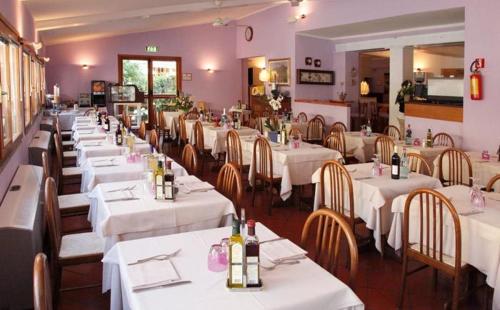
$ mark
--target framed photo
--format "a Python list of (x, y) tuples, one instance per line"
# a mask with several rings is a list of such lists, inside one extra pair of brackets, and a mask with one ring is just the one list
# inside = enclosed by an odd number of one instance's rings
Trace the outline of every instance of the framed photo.
[(314, 70), (304, 69), (297, 69), (297, 84), (324, 85), (335, 85), (335, 72), (333, 71)]
[(287, 86), (290, 85), (290, 75), (291, 77), (290, 68), (290, 58), (284, 58), (282, 59), (270, 59), (268, 62), (270, 77), (269, 82), (278, 85), (283, 85)]
[(314, 66), (319, 68), (319, 66), (320, 68), (322, 63), (320, 59), (315, 59), (314, 62)]
[(310, 57), (306, 57), (305, 59), (305, 63), (307, 66), (311, 66), (313, 62), (313, 59)]
[(183, 73), (182, 76), (182, 80), (185, 81), (192, 81), (192, 73)]

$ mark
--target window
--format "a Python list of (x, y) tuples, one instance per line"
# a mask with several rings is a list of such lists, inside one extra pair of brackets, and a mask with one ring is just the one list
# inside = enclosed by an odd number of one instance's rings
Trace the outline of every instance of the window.
[(8, 65), (9, 67), (8, 56), (9, 51), (7, 41), (0, 40), (0, 75), (1, 93), (2, 115), (2, 123), (3, 145), (5, 146), (9, 144), (12, 140), (11, 127), (11, 110), (10, 89), (9, 72)]
[(27, 126), (31, 123), (31, 102), (30, 89), (31, 85), (30, 76), (30, 56), (27, 52), (23, 52), (23, 91), (24, 113), (24, 125)]
[(14, 140), (22, 134), (24, 128), (23, 125), (23, 116), (22, 112), (23, 110), (21, 98), (21, 82), (20, 75), (21, 71), (20, 64), (20, 48), (17, 44), (11, 43), (9, 46), (10, 50), (9, 54), (10, 62), (10, 82), (11, 90), (10, 88), (12, 127), (12, 139)]

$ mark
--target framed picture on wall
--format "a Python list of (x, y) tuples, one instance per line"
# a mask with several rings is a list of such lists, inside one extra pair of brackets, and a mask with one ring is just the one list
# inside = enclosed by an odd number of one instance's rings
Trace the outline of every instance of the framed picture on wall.
[(302, 69), (297, 69), (297, 84), (323, 85), (335, 85), (335, 72), (333, 71), (316, 70)]
[(192, 81), (192, 73), (183, 73), (182, 76), (182, 80), (185, 81)]
[(290, 85), (290, 75), (291, 77), (290, 68), (290, 58), (283, 58), (281, 59), (270, 59), (268, 62), (270, 77), (269, 82), (278, 85), (283, 85), (287, 86)]

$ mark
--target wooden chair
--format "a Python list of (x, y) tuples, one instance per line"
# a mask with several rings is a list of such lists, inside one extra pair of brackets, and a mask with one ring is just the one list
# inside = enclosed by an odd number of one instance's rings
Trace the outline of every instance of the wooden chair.
[(131, 116), (126, 114), (124, 114), (122, 118), (123, 118), (123, 122), (124, 126), (128, 129), (131, 129), (131, 125), (132, 121), (131, 120)]
[(51, 244), (51, 256), (52, 270), (55, 282), (55, 289), (56, 297), (59, 291), (62, 269), (62, 267), (90, 263), (100, 263), (103, 257), (104, 243), (102, 239), (94, 232), (81, 233), (75, 234), (61, 235), (61, 216), (57, 196), (56, 184), (53, 178), (49, 177), (45, 183), (45, 209), (47, 216), (50, 240)]
[(345, 217), (350, 225), (353, 232), (356, 235), (355, 225), (363, 223), (362, 219), (355, 213), (353, 188), (351, 177), (346, 168), (339, 161), (327, 161), (322, 165), (320, 176), (320, 207), (331, 209)]
[[(88, 213), (90, 205), (90, 200), (88, 197), (87, 193), (75, 193), (77, 194), (58, 195), (58, 203), (62, 217), (77, 216), (89, 214)], [(47, 153), (43, 151), (42, 155), (43, 177), (43, 184), (47, 178), (50, 177), (50, 173)]]
[(59, 190), (59, 193), (62, 193), (64, 185), (69, 184), (79, 184), (81, 181), (82, 172), (80, 167), (63, 167), (62, 146), (56, 141), (59, 141), (59, 136), (55, 132), (54, 137), (56, 152), (56, 160), (57, 182)]
[(257, 126), (258, 128), (257, 120), (254, 118), (256, 117), (250, 116), (248, 122), (247, 126), (250, 128), (254, 129), (258, 129)]
[(300, 124), (301, 123), (307, 123), (308, 119), (307, 114), (303, 112), (300, 112), (297, 117)]
[(73, 150), (74, 145), (74, 141), (70, 140), (63, 141), (62, 138), (62, 133), (60, 125), (59, 119), (57, 116), (56, 119), (55, 124), (56, 132), (59, 136), (59, 141), (54, 141), (54, 143), (59, 142), (62, 148), (63, 152), (63, 158), (65, 158), (65, 163), (67, 162), (66, 161), (70, 161), (73, 165), (76, 163), (77, 151)]
[(386, 126), (383, 132), (384, 135), (391, 137), (396, 141), (401, 140), (401, 134), (399, 128), (396, 128), (398, 127), (391, 125), (387, 125), (389, 126)]
[[(437, 271), (441, 271), (453, 277), (453, 288), (452, 309), (457, 309), (460, 295), (459, 291), (461, 278), (463, 273), (468, 267), (461, 259), (462, 248), (461, 235), (461, 228), (458, 214), (451, 202), (446, 196), (432, 189), (417, 189), (409, 194), (405, 203), (403, 231), (403, 260), (402, 281), (399, 302), (399, 309), (403, 306), (406, 283), (407, 276), (428, 266), (434, 269), (434, 282), (437, 278)], [(444, 247), (443, 243), (448, 237), (444, 227), (454, 235), (455, 243), (455, 252), (454, 256), (450, 256), (442, 252)], [(408, 263), (411, 258), (425, 265), (408, 272)], [(410, 229), (410, 225), (417, 225), (420, 233), (410, 240), (409, 232), (416, 229)], [(415, 214), (419, 211), (419, 216), (410, 222), (410, 214)], [(449, 218), (453, 224), (444, 223), (444, 218)], [(445, 211), (450, 216), (443, 217)], [(416, 209), (413, 213), (411, 209)]]
[(490, 179), (486, 187), (486, 191), (489, 192), (495, 191), (494, 190), (494, 186), (496, 182), (500, 180), (500, 174), (498, 174), (496, 175)]
[(360, 119), (364, 119), (366, 121), (375, 119), (378, 117), (377, 110), (377, 98), (375, 97), (360, 97), (359, 100), (359, 115)]
[(307, 130), (307, 134), (306, 141), (310, 143), (323, 143), (323, 134), (324, 122), (319, 118), (315, 117), (308, 122)]
[(391, 165), (392, 161), (392, 155), (394, 151), (395, 142), (388, 136), (379, 136), (375, 141), (375, 154), (378, 154), (380, 159), (381, 163), (388, 165)]
[(200, 121), (196, 121), (193, 128), (194, 132), (194, 136), (195, 146), (201, 161), (201, 169), (200, 174), (203, 174), (205, 163), (205, 161), (211, 158), (211, 154), (212, 150), (211, 148), (207, 148), (205, 147), (203, 126), (201, 122)]
[(233, 163), (238, 169), (243, 174), (243, 156), (240, 138), (239, 133), (233, 129), (228, 131), (226, 138), (226, 153), (227, 163)]
[(95, 108), (92, 108), (88, 109), (88, 110), (84, 112), (84, 116), (91, 116), (89, 115), (93, 112), (95, 113), (97, 112)]
[(33, 269), (33, 305), (35, 310), (53, 310), (52, 287), (47, 258), (44, 253), (38, 253), (35, 257)]
[(141, 121), (139, 128), (138, 133), (139, 138), (143, 140), (146, 140), (146, 125), (145, 121)]
[(314, 232), (312, 228), (314, 223), (317, 222), (316, 234), (315, 235), (313, 260), (328, 271), (336, 274), (337, 267), (340, 265), (341, 244), (342, 234), (347, 241), (349, 252), (349, 256), (350, 260), (348, 265), (350, 268), (348, 284), (354, 290), (358, 266), (358, 249), (355, 236), (351, 229), (350, 225), (345, 220), (341, 214), (328, 209), (321, 209), (312, 213), (307, 219), (302, 230), (301, 241), (301, 247), (307, 250), (307, 245), (312, 243), (307, 241)]
[(180, 114), (178, 118), (179, 122), (178, 142), (179, 150), (179, 154), (182, 147), (188, 144), (189, 141), (187, 136), (187, 132), (185, 120), (185, 116)]
[(272, 150), (268, 140), (262, 137), (258, 137), (254, 143), (252, 159), (252, 173), (253, 179), (251, 183), (252, 185), (252, 206), (255, 207), (255, 192), (258, 179), (263, 182), (264, 189), (270, 191), (270, 202), (268, 205), (268, 214), (271, 215), (272, 211), (274, 194), (273, 189), (281, 184), (282, 177), (274, 174), (273, 167)]
[(330, 128), (328, 132), (328, 134), (331, 134), (335, 132), (346, 132), (347, 130), (347, 126), (342, 122), (335, 122)]
[(161, 153), (160, 151), (160, 147), (158, 135), (156, 129), (152, 129), (150, 132), (149, 141), (150, 146), (152, 146), (154, 150)]
[(433, 138), (433, 145), (436, 146), (444, 146), (451, 147), (451, 148), (455, 147), (454, 141), (452, 137), (449, 134), (442, 132), (441, 133), (437, 133)]
[(298, 127), (294, 127), (292, 126), (289, 132), (289, 137), (295, 137), (293, 136), (302, 137), (304, 136), (302, 132)]
[[(56, 116), (56, 127), (58, 127), (58, 134), (60, 135), (61, 139), (62, 142), (63, 138), (67, 138), (67, 140), (71, 140), (72, 135), (72, 131), (70, 130), (62, 131), (59, 118), (60, 117)], [(69, 141), (66, 141), (66, 142), (62, 144), (66, 147), (67, 146), (73, 146), (73, 142)]]
[[(454, 148), (448, 148), (441, 153), (439, 157), (439, 178), (443, 186), (461, 185), (472, 186), (473, 182), (471, 178), (473, 176), (472, 171), (472, 165), (469, 156), (464, 152), (458, 149)], [(444, 165), (448, 165), (445, 167)]]
[(222, 166), (219, 172), (216, 185), (216, 190), (231, 200), (237, 209), (241, 207), (241, 201), (243, 193), (243, 183), (240, 171), (238, 167), (233, 163), (227, 163)]
[(317, 118), (321, 120), (323, 127), (324, 128), (325, 128), (326, 122), (325, 117), (323, 115), (319, 114), (318, 114), (313, 117), (316, 118)]
[(426, 161), (424, 157), (422, 155), (415, 153), (408, 153), (407, 155), (408, 163), (410, 171), (425, 175), (432, 176), (432, 171), (429, 165)]
[(158, 135), (159, 141), (160, 141), (164, 142), (167, 135), (167, 131), (169, 131), (168, 127), (167, 129), (165, 118), (163, 114), (163, 111), (158, 111), (157, 116), (157, 124), (156, 128)]
[(185, 169), (187, 170), (189, 174), (197, 175), (198, 173), (199, 165), (199, 161), (198, 157), (197, 152), (194, 146), (190, 144), (186, 144), (183, 150), (181, 160), (182, 158), (182, 163)]
[(345, 151), (344, 145), (343, 145), (341, 140), (338, 135), (333, 134), (329, 134), (325, 139), (323, 145), (324, 147), (332, 149), (337, 151), (344, 155)]
[(186, 119), (189, 120), (197, 120), (199, 117), (199, 115), (196, 109), (194, 108), (186, 114)]

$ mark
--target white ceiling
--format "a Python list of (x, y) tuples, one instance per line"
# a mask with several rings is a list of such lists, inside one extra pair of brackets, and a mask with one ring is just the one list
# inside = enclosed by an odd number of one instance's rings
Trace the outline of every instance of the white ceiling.
[(277, 4), (287, 2), (286, 0), (223, 0), (221, 7), (217, 7), (214, 0), (22, 0), (27, 6), (34, 18), (36, 27), (40, 32), (41, 37), (46, 45), (104, 37), (129, 33), (149, 31), (201, 24), (210, 23), (217, 17), (233, 20), (239, 19)]
[[(414, 52), (428, 54), (444, 56), (450, 57), (463, 58), (464, 56), (464, 43), (452, 43), (450, 44), (422, 45), (414, 47)], [(363, 51), (360, 53), (360, 57), (373, 59), (382, 58), (390, 58), (390, 50), (373, 50), (371, 51)]]
[(464, 8), (458, 8), (445, 10), (411, 14), (373, 20), (317, 29), (302, 32), (302, 34), (307, 35), (324, 38), (331, 39), (335, 41), (351, 40), (361, 36), (380, 34), (386, 34), (391, 37), (395, 32), (417, 29), (428, 29), (429, 32), (433, 32), (433, 27), (448, 25), (452, 25), (463, 24), (465, 20), (465, 13)]

